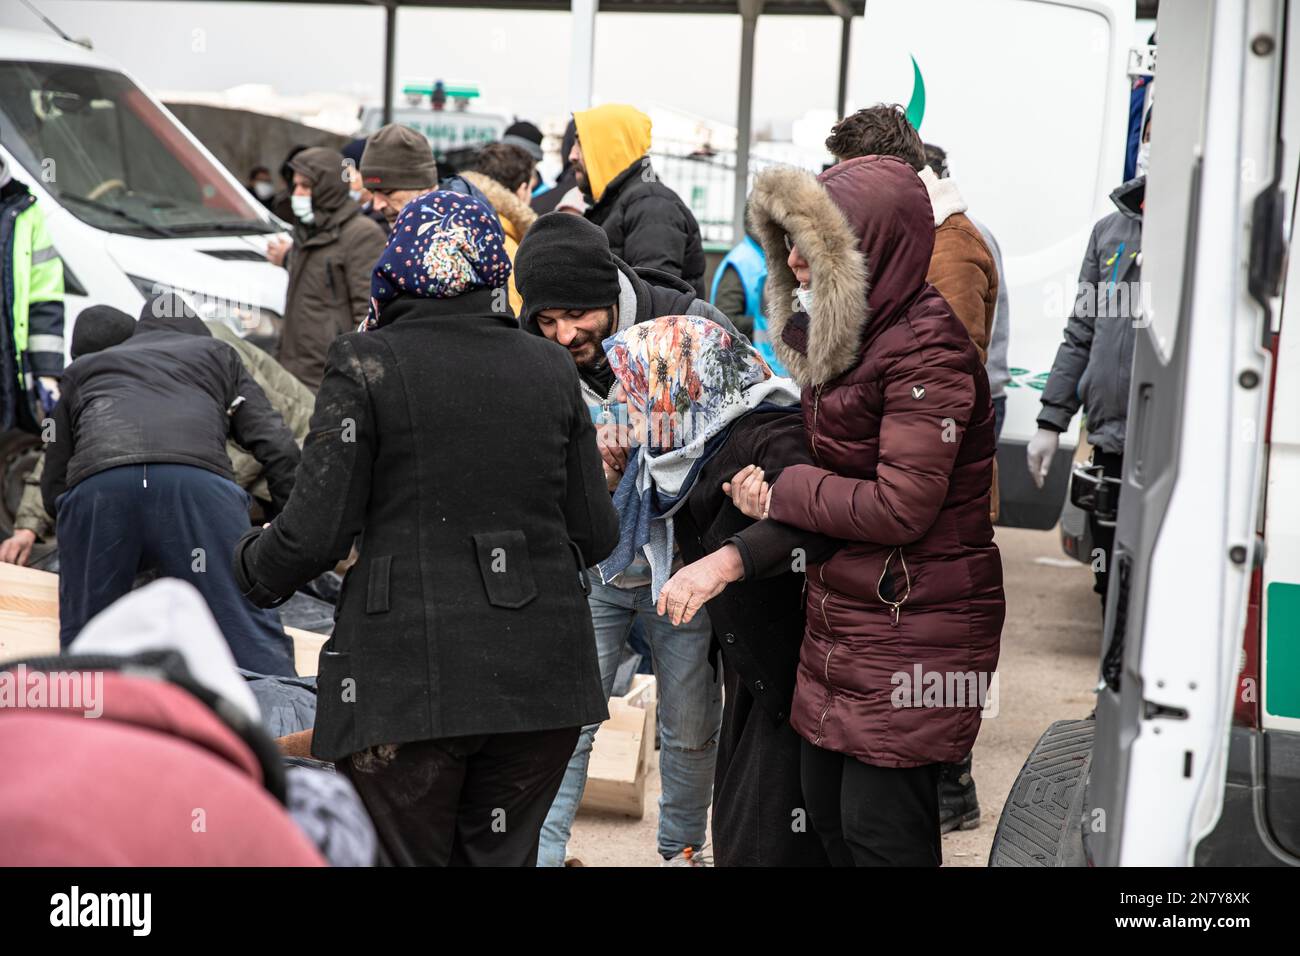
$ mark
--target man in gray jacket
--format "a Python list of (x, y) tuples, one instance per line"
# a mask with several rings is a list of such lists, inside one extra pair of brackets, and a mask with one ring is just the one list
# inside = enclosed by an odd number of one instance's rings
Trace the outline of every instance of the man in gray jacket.
[[(1144, 320), (1144, 299), (1140, 277), (1142, 216), (1146, 178), (1144, 174), (1122, 185), (1110, 195), (1118, 209), (1095, 224), (1079, 275), (1075, 304), (1042, 395), (1037, 431), (1026, 448), (1031, 479), (1041, 488), (1063, 433), (1082, 404), (1084, 408), (1093, 463), (1101, 466), (1106, 477), (1121, 478), (1133, 354), (1137, 325)], [(1104, 604), (1115, 527), (1088, 516), (1094, 545), (1104, 551), (1100, 562), (1094, 562), (1096, 589)]]

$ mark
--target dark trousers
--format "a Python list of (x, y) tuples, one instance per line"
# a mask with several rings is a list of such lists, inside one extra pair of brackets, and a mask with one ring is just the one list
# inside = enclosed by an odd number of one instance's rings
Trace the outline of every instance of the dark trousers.
[(366, 806), (390, 861), (400, 866), (536, 866), (541, 827), (557, 793), (579, 736), (580, 727), (552, 730), (455, 737), (367, 748), (337, 763), (338, 769), (351, 780)]
[(819, 748), (805, 740), (802, 744), (802, 785), (812, 824), (823, 841), (832, 866), (909, 866), (932, 867), (941, 865), (942, 859), (938, 798), (940, 763), (913, 768), (885, 768), (868, 765), (850, 756)]
[[(1089, 513), (1088, 518), (1094, 549), (1101, 549), (1103, 553), (1101, 562), (1093, 561), (1095, 582), (1094, 591), (1100, 595), (1104, 614), (1115, 533), (1114, 523), (1105, 525), (1099, 522), (1095, 514)], [(1123, 478), (1123, 454), (1108, 453), (1094, 447), (1091, 460), (1093, 464), (1102, 466), (1105, 477)]]
[(777, 721), (757, 702), (735, 670), (723, 660), (724, 701), (723, 716), (718, 744), (711, 823), (715, 864), (720, 867), (748, 866), (821, 867), (830, 865), (824, 848), (809, 819), (801, 785), (800, 756), (802, 740), (786, 720)]
[(295, 676), (292, 640), (283, 631), (277, 611), (259, 609), (244, 598), (234, 578), (232, 558), (237, 540), (248, 528), (249, 496), (237, 484), (203, 468), (177, 464), (152, 464), (115, 467), (84, 479), (59, 498), (57, 520), (59, 561), (60, 645), (67, 647), (91, 618), (130, 591), (138, 572), (150, 570), (192, 583), (203, 596), (227, 642), (239, 667), (267, 675)]

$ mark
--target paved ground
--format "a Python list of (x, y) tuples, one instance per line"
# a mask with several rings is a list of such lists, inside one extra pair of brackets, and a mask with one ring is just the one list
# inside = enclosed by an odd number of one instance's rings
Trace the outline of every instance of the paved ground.
[[(1055, 533), (998, 528), (998, 544), (1002, 550), (1008, 611), (999, 670), (1000, 706), (998, 717), (986, 720), (974, 751), (974, 768), (983, 814), (980, 828), (944, 837), (944, 864), (956, 866), (984, 866), (1004, 799), (1030, 748), (1051, 720), (1085, 717), (1092, 707), (1100, 640), (1100, 603), (1091, 590), (1092, 578), (1088, 569), (1064, 558)], [(643, 820), (588, 813), (579, 815), (569, 852), (589, 866), (655, 866), (660, 861), (654, 849), (660, 779), (654, 771), (648, 784), (647, 811)]]

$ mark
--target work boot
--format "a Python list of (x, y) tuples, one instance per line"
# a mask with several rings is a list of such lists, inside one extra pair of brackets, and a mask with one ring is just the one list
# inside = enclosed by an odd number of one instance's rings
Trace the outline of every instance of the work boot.
[(972, 758), (970, 753), (959, 763), (941, 765), (939, 784), (940, 831), (945, 834), (956, 829), (969, 830), (977, 828), (980, 822), (980, 811), (971, 770)]

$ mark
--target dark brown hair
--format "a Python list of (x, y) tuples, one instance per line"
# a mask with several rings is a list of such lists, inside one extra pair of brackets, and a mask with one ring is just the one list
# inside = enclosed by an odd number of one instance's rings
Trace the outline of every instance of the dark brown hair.
[(833, 128), (825, 143), (826, 148), (839, 162), (867, 155), (885, 155), (897, 157), (907, 162), (918, 172), (926, 166), (925, 150), (921, 139), (908, 120), (905, 109), (900, 104), (881, 104), (858, 111), (840, 120)]
[(536, 163), (530, 154), (522, 148), (511, 144), (495, 142), (486, 145), (479, 151), (472, 165), (472, 169), (500, 183), (512, 191), (517, 190), (521, 184), (530, 183)]

